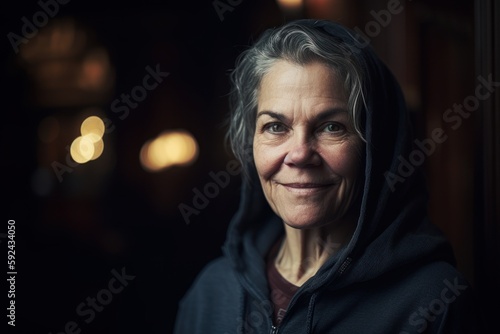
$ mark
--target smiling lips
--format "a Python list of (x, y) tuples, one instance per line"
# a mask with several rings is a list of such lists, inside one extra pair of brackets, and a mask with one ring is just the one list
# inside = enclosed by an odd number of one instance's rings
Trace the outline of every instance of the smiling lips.
[(336, 184), (334, 183), (277, 183), (282, 186), (289, 191), (293, 193), (300, 194), (312, 194), (318, 192), (320, 192), (331, 187), (332, 186)]

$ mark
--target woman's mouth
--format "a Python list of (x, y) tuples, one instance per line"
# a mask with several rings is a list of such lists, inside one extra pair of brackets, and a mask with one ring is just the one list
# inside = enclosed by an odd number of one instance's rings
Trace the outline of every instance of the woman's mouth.
[(329, 183), (301, 182), (299, 183), (278, 183), (282, 186), (288, 191), (295, 194), (311, 195), (312, 194), (324, 191), (334, 186), (334, 183)]

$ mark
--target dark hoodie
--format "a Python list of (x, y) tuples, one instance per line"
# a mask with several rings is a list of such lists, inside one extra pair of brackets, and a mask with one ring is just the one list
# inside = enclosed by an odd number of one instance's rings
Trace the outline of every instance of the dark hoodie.
[(302, 285), (291, 300), (286, 315), (277, 329), (272, 326), (272, 306), (266, 274), (266, 257), (270, 249), (284, 233), (283, 223), (272, 211), (265, 200), (254, 169), (249, 182), (242, 185), (240, 206), (229, 226), (222, 256), (207, 265), (179, 304), (175, 334), (286, 333), (384, 334), (421, 333), (484, 333), (479, 322), (472, 288), (456, 268), (452, 250), (444, 235), (429, 220), (427, 214), (427, 197), (424, 179), (419, 171), (408, 171), (401, 177), (402, 159), (408, 160), (411, 152), (419, 149), (414, 145), (409, 115), (400, 87), (390, 72), (368, 46), (354, 39), (356, 34), (344, 27), (331, 22), (314, 20), (300, 20), (302, 24), (322, 30), (350, 48), (364, 72), (366, 107), (363, 112), (366, 144), (365, 157), (365, 179), (356, 229), (349, 243), (328, 259), (315, 275)]

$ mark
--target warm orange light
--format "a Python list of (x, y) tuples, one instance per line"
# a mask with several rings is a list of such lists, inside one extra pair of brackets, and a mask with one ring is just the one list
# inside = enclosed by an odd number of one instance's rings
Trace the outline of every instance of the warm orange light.
[(82, 122), (80, 133), (81, 132), (82, 135), (94, 135), (92, 136), (91, 136), (94, 142), (95, 142), (101, 139), (104, 134), (105, 130), (105, 126), (103, 121), (99, 117), (95, 116), (91, 116), (87, 118)]
[(170, 131), (161, 133), (158, 137), (145, 143), (142, 148), (140, 154), (140, 159), (141, 163), (146, 170), (153, 171), (158, 171), (175, 165), (182, 166), (188, 165), (196, 160), (198, 153), (198, 144), (192, 135), (186, 131), (182, 130)]
[(302, 8), (303, 4), (303, 0), (277, 0), (278, 3), (283, 10), (292, 11), (300, 10)]
[(75, 162), (82, 164), (87, 162), (91, 160), (94, 155), (95, 151), (94, 144), (92, 140), (87, 136), (80, 136), (75, 139), (71, 145), (70, 152), (71, 156)]
[(92, 158), (92, 160), (94, 160), (101, 156), (104, 150), (104, 143), (102, 139), (97, 142), (94, 143), (94, 146), (95, 152)]
[(79, 86), (85, 89), (98, 89), (105, 86), (106, 82), (108, 78), (107, 75), (110, 70), (110, 66), (107, 52), (103, 48), (94, 50), (86, 56), (82, 63), (81, 70), (78, 81)]
[(103, 153), (104, 147), (104, 143), (102, 137), (105, 131), (105, 126), (103, 121), (98, 116), (90, 116), (83, 121), (80, 128), (81, 135), (72, 142), (70, 149), (70, 154), (74, 161), (81, 164), (97, 159)]

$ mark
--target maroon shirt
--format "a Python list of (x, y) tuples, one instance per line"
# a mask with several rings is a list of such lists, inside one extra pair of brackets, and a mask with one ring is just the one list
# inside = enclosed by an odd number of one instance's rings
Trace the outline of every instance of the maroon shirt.
[(281, 239), (272, 247), (267, 260), (267, 277), (271, 293), (271, 300), (274, 305), (274, 325), (278, 326), (282, 320), (285, 314), (291, 299), (299, 287), (286, 280), (278, 271), (275, 265), (275, 259), (281, 243)]

